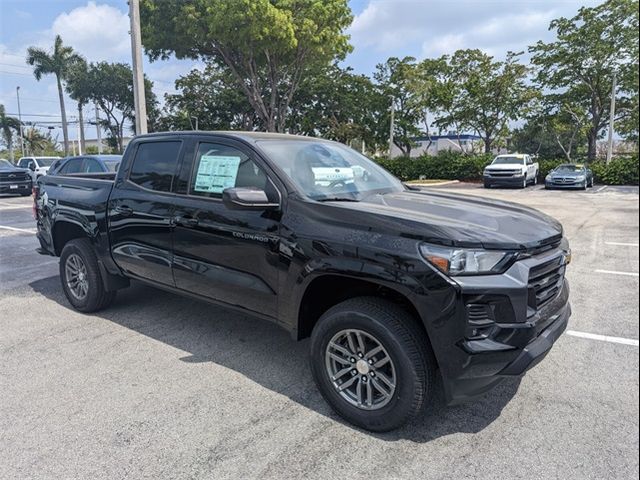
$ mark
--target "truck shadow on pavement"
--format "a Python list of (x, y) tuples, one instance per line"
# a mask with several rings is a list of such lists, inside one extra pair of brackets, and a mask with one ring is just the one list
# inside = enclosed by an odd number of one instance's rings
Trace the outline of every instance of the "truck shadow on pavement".
[[(436, 399), (409, 425), (390, 433), (376, 434), (359, 429), (345, 422), (331, 410), (315, 387), (308, 364), (308, 340), (296, 343), (285, 330), (269, 322), (258, 320), (208, 303), (195, 301), (133, 282), (130, 288), (120, 291), (113, 306), (89, 316), (104, 319), (188, 353), (177, 357), (177, 361), (196, 364), (212, 362), (235, 371), (254, 382), (350, 428), (386, 441), (407, 440), (422, 443), (457, 433), (478, 433), (499, 417), (503, 409), (518, 391), (520, 379), (505, 381), (494, 390), (475, 402), (453, 407), (446, 407), (441, 397)], [(67, 308), (72, 309), (61, 289), (58, 276), (33, 281), (30, 285), (34, 291)]]

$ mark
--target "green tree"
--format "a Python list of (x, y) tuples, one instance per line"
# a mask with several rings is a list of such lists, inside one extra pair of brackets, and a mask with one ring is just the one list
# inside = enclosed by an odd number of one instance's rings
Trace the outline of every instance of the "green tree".
[(283, 131), (292, 99), (307, 71), (315, 65), (327, 64), (336, 58), (341, 59), (350, 49), (344, 30), (351, 24), (352, 16), (346, 0), (141, 0), (142, 39), (147, 53), (151, 59), (165, 58), (172, 54), (179, 58), (201, 59), (227, 66), (242, 91), (260, 119), (264, 128), (269, 131)]
[(196, 117), (198, 121), (198, 127), (203, 130), (227, 130), (231, 129), (252, 130), (260, 125), (260, 121), (251, 105), (244, 94), (238, 88), (234, 78), (226, 67), (215, 64), (208, 64), (203, 71), (194, 70), (176, 80), (175, 87), (180, 93), (165, 95), (166, 107), (166, 112), (160, 123), (162, 129), (171, 130), (187, 130), (194, 129)]
[(417, 90), (415, 82), (417, 73), (415, 59), (411, 57), (397, 58), (391, 56), (385, 63), (377, 65), (373, 76), (378, 86), (381, 96), (386, 99), (387, 111), (381, 118), (380, 140), (387, 136), (390, 128), (390, 103), (394, 102), (394, 143), (401, 151), (403, 156), (409, 156), (415, 141), (414, 138), (422, 133), (418, 125), (424, 114), (423, 98)]
[(13, 132), (19, 132), (20, 128), (20, 123), (17, 118), (6, 115), (5, 106), (2, 104), (0, 104), (0, 128), (3, 140), (9, 150), (10, 160), (14, 162), (13, 139)]
[[(528, 49), (533, 54), (532, 62), (537, 68), (537, 83), (543, 88), (566, 97), (569, 103), (580, 106), (589, 121), (587, 136), (587, 154), (589, 160), (595, 160), (597, 140), (609, 121), (609, 107), (614, 73), (618, 75), (618, 87), (616, 94), (620, 99), (617, 115), (619, 119), (633, 118), (633, 101), (627, 101), (637, 96), (638, 44), (638, 0), (609, 0), (594, 8), (582, 7), (574, 18), (560, 18), (552, 21), (549, 28), (557, 31), (557, 39), (551, 43), (538, 42)], [(635, 114), (637, 119), (637, 99)], [(637, 126), (630, 129), (637, 131)]]
[(40, 130), (32, 126), (24, 130), (24, 141), (26, 153), (29, 155), (54, 155), (58, 153), (58, 144), (49, 131), (43, 134)]
[(347, 144), (359, 142), (374, 148), (377, 144), (380, 114), (387, 115), (388, 102), (380, 96), (379, 90), (367, 76), (355, 74), (350, 68), (342, 68), (335, 64), (307, 73), (292, 101), (286, 129), (293, 133), (329, 138)]
[(526, 116), (530, 102), (535, 96), (535, 92), (527, 83), (528, 68), (518, 62), (519, 55), (509, 52), (504, 61), (496, 61), (490, 56), (477, 49), (457, 50), (451, 57), (445, 56), (435, 61), (429, 61), (421, 67), (426, 73), (430, 72), (436, 80), (434, 85), (426, 88), (431, 94), (431, 98), (427, 100), (427, 105), (438, 113), (434, 125), (441, 129), (454, 129), (459, 132), (468, 128), (483, 138), (485, 153), (490, 153), (496, 141), (506, 136), (510, 122)]
[(87, 63), (83, 58), (79, 58), (76, 62), (69, 66), (67, 73), (66, 84), (65, 88), (70, 97), (77, 102), (78, 116), (80, 135), (80, 144), (82, 152), (86, 152), (84, 129), (84, 123), (83, 108), (87, 105), (90, 100), (91, 92), (91, 86), (88, 71), (88, 67)]
[[(113, 63), (102, 62), (89, 65), (87, 73), (87, 83), (89, 87), (87, 98), (95, 101), (106, 116), (102, 121), (102, 125), (111, 137), (110, 146), (120, 152), (124, 151), (124, 133), (127, 122), (133, 123), (135, 119), (134, 114), (133, 79), (131, 67), (123, 63)], [(152, 89), (152, 82), (145, 78), (145, 94), (147, 106), (147, 111), (153, 115), (157, 110), (157, 101)], [(155, 123), (155, 118), (151, 118), (151, 124)]]
[(65, 155), (69, 155), (69, 143), (67, 122), (63, 91), (63, 83), (66, 79), (69, 67), (81, 59), (75, 54), (72, 47), (64, 46), (60, 35), (56, 35), (53, 48), (50, 52), (43, 49), (35, 47), (29, 47), (27, 51), (27, 63), (34, 67), (34, 76), (39, 82), (44, 75), (53, 74), (56, 79), (61, 113)]

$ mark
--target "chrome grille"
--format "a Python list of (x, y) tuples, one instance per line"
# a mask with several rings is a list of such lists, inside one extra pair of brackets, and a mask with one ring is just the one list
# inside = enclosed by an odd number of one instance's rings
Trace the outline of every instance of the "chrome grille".
[(521, 170), (487, 170), (487, 172), (490, 176), (497, 177), (512, 177), (514, 176), (522, 173)]
[(22, 172), (0, 172), (0, 182), (19, 182), (28, 180), (30, 177), (28, 173)]

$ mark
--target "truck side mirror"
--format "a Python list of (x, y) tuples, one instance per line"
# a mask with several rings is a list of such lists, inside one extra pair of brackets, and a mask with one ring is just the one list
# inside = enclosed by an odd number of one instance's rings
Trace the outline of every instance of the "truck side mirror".
[(279, 203), (277, 203), (270, 201), (265, 191), (257, 188), (239, 187), (234, 188), (228, 188), (223, 191), (222, 196), (223, 203), (228, 209), (260, 210), (274, 209), (279, 208)]

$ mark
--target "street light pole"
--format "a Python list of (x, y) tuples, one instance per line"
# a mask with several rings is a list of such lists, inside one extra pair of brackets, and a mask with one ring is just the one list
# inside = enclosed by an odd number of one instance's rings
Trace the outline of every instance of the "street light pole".
[(395, 105), (395, 101), (393, 96), (391, 96), (390, 116), (390, 120), (389, 143), (389, 158), (393, 157), (392, 156), (392, 152), (394, 143), (394, 123)]
[(617, 83), (617, 76), (615, 71), (614, 71), (612, 83), (611, 99), (610, 108), (610, 114), (608, 136), (608, 141), (606, 162), (607, 164), (611, 162), (613, 153), (613, 138), (614, 128), (615, 106), (615, 99)]
[(23, 134), (23, 126), (21, 117), (21, 113), (20, 98), (19, 94), (20, 86), (16, 86), (17, 104), (18, 110), (19, 128), (20, 138), (21, 152), (23, 157), (25, 156), (25, 152)]
[(144, 77), (142, 67), (142, 53), (139, 6), (139, 0), (129, 0), (130, 32), (131, 37), (132, 59), (133, 78), (135, 113), (135, 121), (136, 135), (147, 134), (147, 121)]

